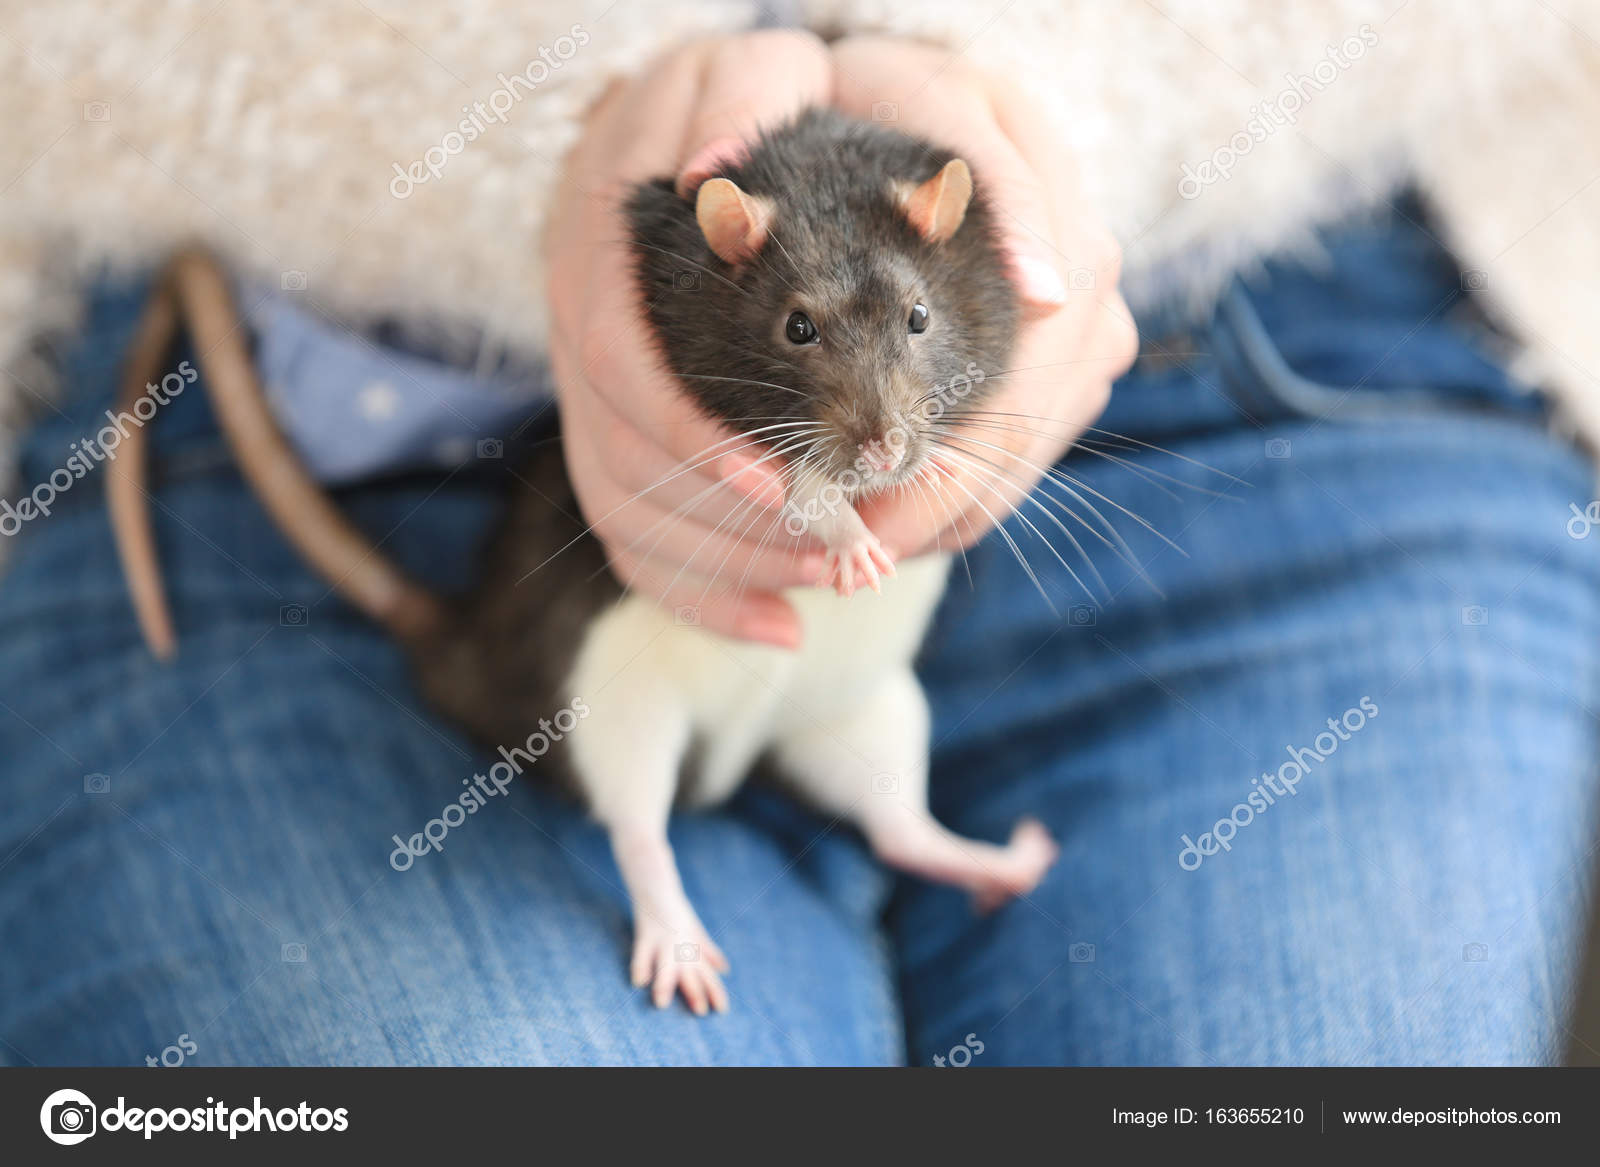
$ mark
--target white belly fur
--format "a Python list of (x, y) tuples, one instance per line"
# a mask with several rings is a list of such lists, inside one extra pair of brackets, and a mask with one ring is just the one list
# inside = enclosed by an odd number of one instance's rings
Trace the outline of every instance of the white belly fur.
[[(680, 622), (650, 601), (630, 594), (595, 622), (578, 653), (566, 697), (583, 699), (593, 712), (571, 739), (577, 777), (595, 803), (622, 796), (639, 776), (594, 771), (615, 769), (624, 758), (655, 755), (650, 738), (672, 751), (687, 722), (687, 744), (698, 764), (685, 793), (697, 805), (719, 802), (735, 791), (760, 753), (780, 737), (848, 715), (891, 674), (907, 672), (946, 583), (950, 558), (939, 554), (898, 564), (896, 576), (883, 581), (882, 596), (864, 590), (847, 599), (821, 589), (794, 589), (787, 596), (799, 612), (804, 632), (802, 648), (793, 652), (732, 640)], [(603, 741), (615, 734), (631, 740), (632, 747), (620, 751)]]

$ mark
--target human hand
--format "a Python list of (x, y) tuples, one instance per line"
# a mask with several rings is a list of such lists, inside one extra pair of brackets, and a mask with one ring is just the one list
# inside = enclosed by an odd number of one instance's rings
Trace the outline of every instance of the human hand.
[(805, 107), (832, 101), (832, 70), (826, 46), (807, 33), (770, 30), (691, 45), (666, 57), (638, 79), (615, 88), (589, 114), (548, 222), (546, 244), (554, 369), (568, 470), (579, 501), (620, 580), (670, 608), (695, 608), (701, 625), (729, 635), (791, 648), (799, 643), (799, 621), (779, 590), (814, 582), (823, 565), (821, 549), (792, 539), (762, 540), (777, 522), (784, 495), (779, 465), (759, 446), (708, 419), (693, 405), (658, 358), (640, 307), (620, 206), (633, 184), (665, 175), (705, 176), (763, 127), (781, 123)]
[(870, 529), (899, 557), (970, 546), (1006, 517), (1104, 408), (1113, 381), (1130, 366), (1137, 352), (1137, 331), (1118, 289), (1120, 247), (1084, 201), (1070, 148), (1017, 88), (980, 73), (954, 55), (919, 43), (862, 36), (834, 43), (835, 105), (850, 115), (883, 123), (959, 152), (990, 197), (1026, 313), (1009, 369), (985, 371), (1004, 382), (971, 418), (956, 427), (937, 480), (937, 498), (885, 495), (858, 506)]

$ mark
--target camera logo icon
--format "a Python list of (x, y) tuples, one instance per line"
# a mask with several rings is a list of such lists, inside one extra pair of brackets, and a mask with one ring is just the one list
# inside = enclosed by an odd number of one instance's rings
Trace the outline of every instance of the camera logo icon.
[(698, 962), (700, 958), (700, 947), (698, 943), (684, 942), (674, 945), (674, 958), (677, 963), (689, 964)]
[(675, 291), (699, 292), (702, 285), (700, 271), (684, 270), (676, 270), (673, 274), (673, 287)]
[(307, 959), (307, 946), (302, 942), (289, 942), (281, 945), (281, 959), (283, 963), (305, 963)]
[(109, 794), (111, 782), (109, 775), (102, 773), (92, 773), (84, 776), (84, 793), (91, 795)]
[(1075, 291), (1084, 291), (1093, 290), (1096, 286), (1096, 274), (1093, 269), (1083, 268), (1073, 268), (1068, 275), (1068, 283), (1070, 288)]
[(701, 622), (700, 610), (698, 606), (692, 605), (680, 605), (674, 609), (674, 623), (683, 626), (698, 626)]
[(1484, 962), (1488, 960), (1489, 953), (1488, 944), (1474, 942), (1464, 945), (1463, 952), (1463, 961), (1468, 962)]
[(501, 439), (493, 438), (486, 438), (477, 442), (476, 448), (477, 458), (487, 460), (497, 460), (502, 458), (504, 453), (504, 444)]
[(1291, 444), (1288, 438), (1273, 438), (1267, 440), (1265, 444), (1265, 457), (1272, 460), (1285, 460), (1291, 457)]
[(874, 776), (871, 781), (871, 788), (874, 794), (893, 794), (898, 792), (900, 784), (898, 775), (890, 773), (881, 773)]
[(1068, 621), (1071, 626), (1080, 627), (1094, 626), (1097, 622), (1097, 609), (1092, 605), (1082, 604), (1073, 606), (1068, 612)]
[(97, 1110), (94, 1103), (83, 1093), (69, 1088), (52, 1092), (43, 1103), (40, 1113), (41, 1127), (48, 1138), (59, 1145), (75, 1145), (94, 1135), (97, 1128)]
[(1468, 269), (1461, 274), (1461, 286), (1464, 291), (1484, 290), (1487, 286), (1488, 280), (1487, 272), (1480, 269)]
[(1079, 942), (1071, 945), (1068, 951), (1069, 962), (1076, 963), (1093, 963), (1096, 959), (1096, 948), (1094, 944), (1085, 942)]
[(1466, 626), (1477, 627), (1485, 626), (1488, 621), (1488, 613), (1486, 608), (1480, 605), (1471, 605), (1461, 608), (1461, 623)]
[(85, 122), (105, 123), (109, 121), (111, 117), (110, 103), (103, 101), (92, 101), (84, 104), (82, 117)]
[(281, 290), (287, 292), (302, 292), (307, 289), (308, 281), (306, 273), (298, 270), (290, 270), (282, 273), (280, 281)]
[(308, 622), (309, 614), (306, 606), (301, 604), (288, 604), (280, 607), (280, 614), (279, 618), (280, 626), (289, 627), (304, 627)]
[(886, 101), (879, 101), (872, 104), (871, 119), (876, 122), (888, 122), (897, 121), (899, 116), (899, 108), (897, 103)]

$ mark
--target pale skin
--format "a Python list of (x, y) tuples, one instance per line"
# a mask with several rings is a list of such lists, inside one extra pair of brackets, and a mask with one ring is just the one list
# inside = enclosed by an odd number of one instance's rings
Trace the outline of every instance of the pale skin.
[(1119, 292), (1120, 249), (1084, 204), (1070, 153), (1022, 93), (942, 50), (884, 38), (849, 38), (828, 46), (806, 33), (770, 30), (688, 46), (662, 59), (637, 79), (613, 89), (591, 112), (553, 208), (547, 236), (553, 356), (568, 465), (578, 497), (619, 578), (633, 589), (726, 635), (788, 648), (798, 645), (802, 629), (782, 590), (836, 576), (838, 551), (817, 539), (768, 538), (786, 500), (781, 463), (766, 450), (700, 415), (662, 367), (640, 316), (617, 206), (630, 184), (671, 173), (687, 191), (763, 126), (780, 123), (810, 104), (830, 104), (861, 118), (876, 119), (958, 150), (994, 197), (1018, 287), (1028, 313), (1004, 386), (988, 405), (996, 414), (1029, 419), (1026, 425), (996, 423), (980, 437), (1009, 468), (1003, 477), (952, 464), (934, 499), (865, 499), (859, 514), (888, 559), (971, 546), (994, 526), (1101, 412), (1113, 381), (1136, 355), (1136, 331)]

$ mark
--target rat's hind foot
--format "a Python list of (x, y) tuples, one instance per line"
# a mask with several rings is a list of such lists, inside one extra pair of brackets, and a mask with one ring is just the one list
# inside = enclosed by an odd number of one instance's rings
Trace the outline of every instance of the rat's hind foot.
[(849, 597), (856, 591), (858, 573), (863, 583), (875, 592), (881, 592), (880, 577), (895, 575), (893, 559), (882, 546), (875, 535), (863, 525), (857, 524), (859, 529), (842, 541), (829, 547), (819, 583), (820, 587), (833, 587), (840, 596)]
[(1023, 818), (1017, 822), (1007, 846), (1001, 851), (1002, 861), (995, 869), (993, 878), (973, 887), (973, 907), (981, 914), (987, 914), (1019, 895), (1024, 895), (1032, 891), (1059, 856), (1059, 847), (1041, 822), (1032, 818)]
[(728, 971), (729, 963), (719, 946), (712, 941), (685, 893), (672, 849), (665, 836), (666, 808), (664, 799), (659, 807), (659, 822), (641, 823), (622, 817), (622, 823), (611, 828), (613, 851), (629, 893), (634, 927), (634, 942), (629, 974), (634, 987), (651, 986), (651, 999), (657, 1008), (666, 1008), (680, 992), (692, 1012), (703, 1017), (711, 1009), (725, 1013), (730, 1000), (719, 975)]
[(729, 962), (691, 911), (691, 921), (677, 928), (646, 914), (636, 920), (634, 948), (631, 963), (631, 980), (636, 988), (650, 984), (652, 1002), (658, 1008), (667, 1008), (676, 993), (681, 993), (688, 1007), (698, 1016), (705, 1016), (710, 1008), (720, 1013), (728, 1010), (728, 995), (719, 974), (728, 972)]
[(877, 855), (889, 865), (932, 881), (962, 887), (971, 892), (976, 910), (990, 912), (1015, 897), (1030, 893), (1057, 859), (1059, 848), (1044, 826), (1032, 817), (1019, 820), (1008, 843), (1003, 846), (957, 836), (925, 814), (912, 814), (866, 826)]

